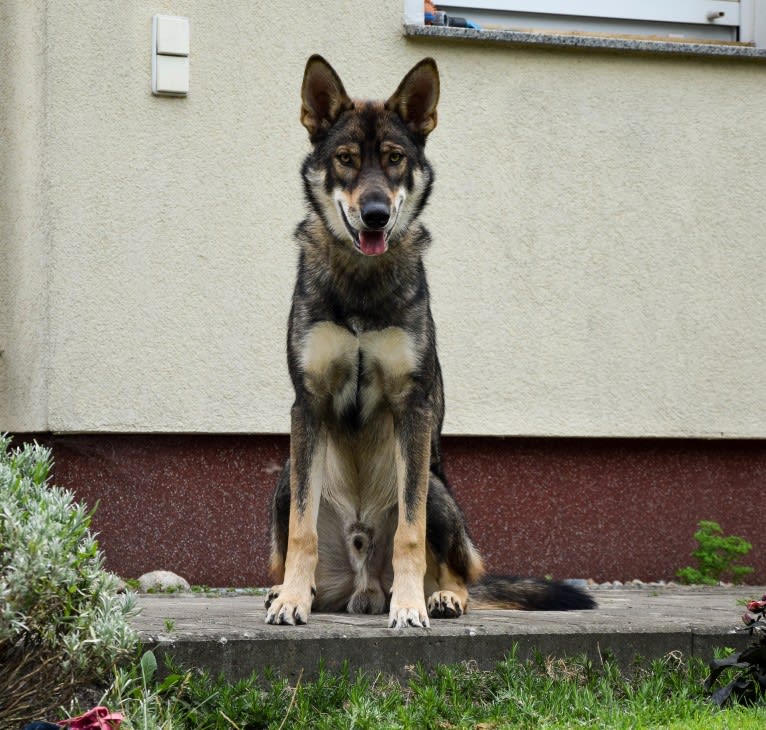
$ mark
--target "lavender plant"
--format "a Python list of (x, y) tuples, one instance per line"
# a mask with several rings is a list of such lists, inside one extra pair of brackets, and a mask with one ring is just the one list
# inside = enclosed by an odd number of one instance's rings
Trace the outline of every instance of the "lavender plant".
[(135, 652), (137, 638), (128, 621), (135, 612), (135, 597), (131, 594), (118, 594), (118, 578), (104, 570), (102, 553), (90, 528), (92, 513), (68, 491), (48, 484), (52, 464), (50, 450), (34, 443), (10, 450), (10, 438), (0, 434), (0, 730), (15, 728), (30, 717), (42, 716), (71, 699), (80, 688), (110, 674), (114, 664)]

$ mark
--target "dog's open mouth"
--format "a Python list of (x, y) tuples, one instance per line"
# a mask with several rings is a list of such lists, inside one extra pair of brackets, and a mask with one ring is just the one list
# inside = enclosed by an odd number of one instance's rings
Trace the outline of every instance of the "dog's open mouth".
[(385, 229), (355, 229), (348, 220), (342, 204), (338, 205), (344, 223), (351, 236), (355, 246), (358, 251), (367, 256), (378, 256), (384, 254), (388, 248), (388, 243)]
[(368, 256), (376, 256), (385, 253), (388, 247), (384, 230), (359, 230), (356, 242), (357, 248), (364, 254)]

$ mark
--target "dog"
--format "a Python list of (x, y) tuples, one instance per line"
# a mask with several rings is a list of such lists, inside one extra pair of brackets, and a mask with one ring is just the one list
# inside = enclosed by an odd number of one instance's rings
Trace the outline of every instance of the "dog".
[(466, 522), (445, 478), (440, 447), (444, 407), (443, 385), (423, 259), (431, 237), (418, 218), (431, 193), (434, 173), (424, 154), (426, 139), (436, 126), (440, 79), (434, 59), (424, 58), (407, 73), (392, 96), (385, 102), (351, 100), (334, 68), (316, 54), (306, 64), (301, 93), (301, 120), (313, 145), (301, 168), (308, 213), (296, 230), (299, 258), (287, 336), (287, 361), (296, 397), (291, 411), (290, 454), (272, 497), (272, 571), (277, 582), (266, 597), (267, 624), (305, 625), (312, 610), (388, 615), (388, 627), (429, 627), (429, 618), (455, 618), (465, 613), (470, 599), (478, 607), (566, 610), (594, 607), (591, 597), (572, 586), (545, 580), (483, 577), (483, 562), (469, 535)]

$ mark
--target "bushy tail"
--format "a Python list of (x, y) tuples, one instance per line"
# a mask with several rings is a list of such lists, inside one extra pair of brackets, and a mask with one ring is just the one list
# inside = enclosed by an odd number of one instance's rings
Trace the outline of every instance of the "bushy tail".
[(594, 609), (597, 605), (593, 598), (581, 589), (566, 583), (533, 578), (504, 577), (487, 575), (483, 577), (469, 588), (470, 607), (474, 609), (505, 609), (557, 611)]

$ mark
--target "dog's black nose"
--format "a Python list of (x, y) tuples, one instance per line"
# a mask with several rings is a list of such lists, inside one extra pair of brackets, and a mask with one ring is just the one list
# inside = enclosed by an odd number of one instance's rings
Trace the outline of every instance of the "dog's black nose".
[(361, 217), (363, 222), (368, 228), (377, 229), (383, 229), (388, 222), (390, 214), (389, 207), (387, 203), (380, 201), (370, 201), (361, 205)]

